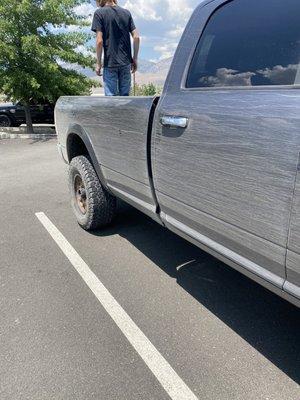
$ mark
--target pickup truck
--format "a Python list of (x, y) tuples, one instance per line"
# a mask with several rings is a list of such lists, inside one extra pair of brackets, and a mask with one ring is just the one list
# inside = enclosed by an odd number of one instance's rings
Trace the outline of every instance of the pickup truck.
[(80, 225), (87, 230), (100, 228), (111, 222), (116, 211), (116, 198), (123, 199), (162, 225), (203, 249), (294, 304), (300, 306), (300, 63), (300, 0), (203, 0), (195, 10), (183, 34), (177, 49), (161, 97), (61, 97), (56, 105), (55, 116), (60, 152), (69, 166), (69, 184), (73, 209)]

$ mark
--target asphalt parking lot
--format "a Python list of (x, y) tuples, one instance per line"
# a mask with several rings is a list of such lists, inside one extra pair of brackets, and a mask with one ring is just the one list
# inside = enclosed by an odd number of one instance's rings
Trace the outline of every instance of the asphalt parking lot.
[(155, 374), (121, 329), (38, 219), (35, 213), (43, 213), (63, 236), (142, 333), (162, 359), (166, 361), (166, 371), (173, 371), (176, 383), (181, 382), (198, 400), (260, 400), (300, 400), (300, 310), (168, 231), (129, 206), (120, 203), (118, 215), (112, 226), (102, 231), (88, 233), (79, 228), (70, 209), (66, 180), (66, 167), (58, 156), (55, 140), (13, 140), (0, 140), (0, 189), (1, 197), (0, 220), (0, 400), (83, 400), (190, 399), (181, 388), (171, 396), (161, 383), (162, 377)]

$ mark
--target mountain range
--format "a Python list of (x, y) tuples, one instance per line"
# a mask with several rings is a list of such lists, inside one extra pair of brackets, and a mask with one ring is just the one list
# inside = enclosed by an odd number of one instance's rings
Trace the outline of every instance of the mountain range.
[(157, 62), (153, 62), (144, 60), (140, 60), (138, 70), (136, 75), (136, 79), (137, 83), (142, 84), (149, 83), (153, 83), (157, 85), (163, 85), (168, 73), (171, 64), (174, 57), (170, 57), (161, 60)]
[[(138, 66), (138, 70), (136, 74), (136, 82), (139, 84), (143, 84), (152, 83), (156, 85), (163, 85), (170, 67), (173, 57), (169, 57), (155, 62), (141, 59)], [(79, 72), (85, 75), (90, 78), (97, 80), (102, 79), (95, 76), (95, 72), (88, 68), (76, 68)]]

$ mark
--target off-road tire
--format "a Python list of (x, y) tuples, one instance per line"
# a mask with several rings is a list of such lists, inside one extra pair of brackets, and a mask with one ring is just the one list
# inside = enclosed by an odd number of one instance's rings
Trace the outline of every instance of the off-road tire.
[[(107, 191), (101, 184), (90, 160), (84, 156), (78, 156), (73, 158), (69, 166), (69, 188), (71, 196), (71, 204), (79, 225), (86, 230), (94, 230), (110, 224), (116, 212), (116, 198)], [(75, 187), (75, 179), (81, 179), (77, 177), (80, 176), (85, 189), (85, 196), (86, 200), (85, 204), (87, 212), (83, 213), (78, 204)]]

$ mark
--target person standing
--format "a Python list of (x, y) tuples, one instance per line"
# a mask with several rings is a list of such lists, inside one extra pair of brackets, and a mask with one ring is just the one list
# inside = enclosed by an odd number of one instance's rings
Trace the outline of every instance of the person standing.
[[(117, 0), (97, 0), (97, 5), (99, 8), (95, 11), (92, 24), (92, 31), (96, 32), (96, 51), (97, 57), (96, 74), (100, 77), (102, 65), (102, 54), (104, 49), (104, 59), (103, 72), (104, 90), (106, 96), (128, 96), (130, 91), (131, 83), (131, 73), (136, 73), (138, 66), (138, 58), (140, 39), (130, 12), (117, 4)], [(133, 57), (132, 53), (130, 35), (133, 37)]]

